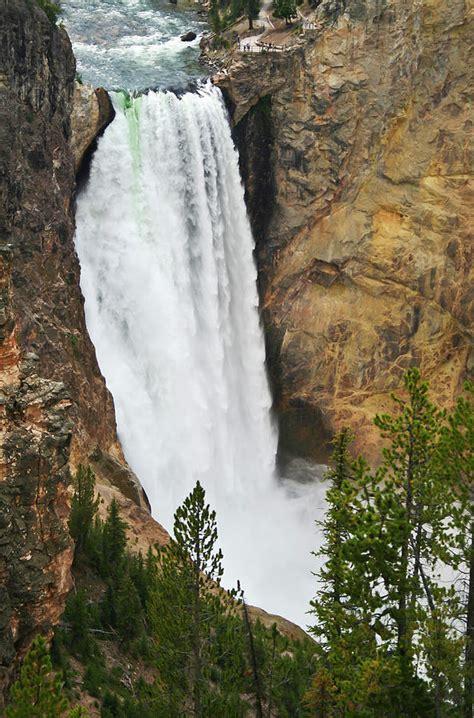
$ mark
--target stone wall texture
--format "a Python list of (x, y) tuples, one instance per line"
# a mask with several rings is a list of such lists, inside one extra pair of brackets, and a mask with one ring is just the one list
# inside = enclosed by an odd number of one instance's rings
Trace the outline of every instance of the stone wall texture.
[(118, 484), (125, 495), (143, 505), (142, 492), (124, 461), (116, 435), (113, 403), (97, 365), (95, 352), (86, 331), (79, 279), (79, 266), (73, 243), (74, 221), (74, 163), (70, 143), (70, 118), (74, 86), (75, 63), (68, 37), (63, 29), (53, 26), (35, 3), (22, 0), (0, 0), (0, 165), (1, 179), (0, 216), (0, 694), (14, 673), (19, 660), (38, 631), (48, 634), (63, 610), (65, 597), (71, 586), (72, 547), (67, 530), (70, 475), (79, 462), (92, 463), (101, 482)]
[(357, 447), (374, 457), (379, 439), (371, 424), (374, 414), (391, 408), (390, 392), (400, 387), (403, 370), (418, 364), (441, 404), (448, 406), (474, 368), (473, 333), (474, 304), (472, 222), (472, 138), (473, 34), (472, 11), (467, 0), (356, 0), (323, 0), (316, 11), (317, 30), (308, 31), (291, 52), (253, 55), (236, 53), (226, 59), (226, 71), (214, 78), (229, 100), (255, 234), (270, 366), (282, 428), (282, 442), (291, 450), (317, 456), (323, 443), (342, 425), (351, 425), (358, 437)]

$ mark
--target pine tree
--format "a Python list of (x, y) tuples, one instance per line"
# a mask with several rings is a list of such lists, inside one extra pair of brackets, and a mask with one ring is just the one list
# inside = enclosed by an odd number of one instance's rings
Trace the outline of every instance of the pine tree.
[(126, 645), (138, 638), (143, 629), (143, 611), (139, 595), (135, 585), (128, 573), (124, 575), (116, 589), (115, 604), (115, 625), (122, 640)]
[(247, 17), (249, 25), (249, 30), (253, 30), (253, 20), (256, 20), (259, 16), (261, 5), (261, 0), (246, 0), (245, 5), (245, 10)]
[(97, 511), (100, 498), (94, 499), (95, 477), (90, 467), (85, 467), (80, 464), (73, 480), (74, 492), (71, 503), (71, 511), (69, 521), (69, 527), (71, 536), (75, 542), (75, 558), (84, 552), (93, 524)]
[[(426, 715), (441, 718), (448, 715), (456, 694), (456, 668), (459, 664), (460, 644), (453, 626), (458, 604), (455, 590), (441, 581), (439, 574), (441, 563), (449, 563), (455, 543), (457, 489), (454, 481), (439, 471), (439, 455), (446, 415), (429, 400), (428, 387), (416, 369), (409, 369), (404, 378), (406, 398), (394, 397), (396, 412), (376, 417), (375, 422), (387, 443), (381, 465), (372, 472), (362, 459), (352, 463), (347, 453), (347, 436), (338, 437), (335, 448), (335, 467), (331, 472), (327, 516), (323, 523), (326, 563), (320, 574), (323, 589), (312, 604), (319, 623), (313, 628), (321, 643), (322, 659), (311, 690), (310, 703), (316, 709), (316, 696), (326, 696), (336, 715), (393, 716), (397, 718)], [(417, 672), (422, 663), (424, 676)]]
[[(396, 627), (396, 645), (403, 684), (418, 690), (413, 680), (414, 673), (413, 662), (417, 647), (415, 636), (424, 621), (437, 622), (440, 636), (446, 628), (441, 626), (442, 614), (440, 607), (446, 597), (436, 580), (439, 559), (445, 556), (450, 539), (444, 523), (449, 514), (453, 499), (451, 488), (447, 483), (439, 481), (435, 466), (437, 450), (445, 415), (429, 401), (427, 382), (422, 381), (418, 369), (412, 368), (403, 376), (408, 399), (393, 397), (398, 410), (395, 416), (385, 415), (377, 416), (374, 423), (381, 429), (382, 437), (389, 440), (389, 446), (383, 452), (384, 462), (377, 476), (375, 508), (379, 514), (380, 538), (384, 541), (385, 551), (378, 563), (380, 582), (385, 584), (386, 592), (384, 602)], [(440, 716), (442, 709), (442, 675), (434, 675), (436, 716)], [(408, 691), (401, 714), (408, 715), (413, 697)], [(390, 565), (386, 559), (390, 553)]]
[(59, 676), (53, 674), (51, 661), (46, 641), (42, 636), (37, 636), (33, 641), (29, 650), (23, 662), (19, 679), (12, 687), (10, 695), (11, 702), (6, 712), (7, 718), (58, 718), (66, 710), (68, 703), (63, 691), (63, 686)]
[(68, 597), (66, 604), (66, 608), (63, 617), (67, 625), (68, 631), (67, 635), (68, 643), (73, 654), (84, 659), (92, 655), (94, 648), (94, 642), (90, 632), (93, 623), (91, 614), (84, 591), (80, 590), (75, 593), (71, 593)]
[(129, 555), (128, 564), (128, 572), (140, 599), (143, 608), (145, 608), (147, 603), (149, 586), (149, 581), (147, 573), (147, 568), (141, 552), (137, 554)]
[(218, 0), (210, 0), (209, 11), (209, 19), (211, 27), (214, 33), (218, 35), (221, 31), (222, 25), (219, 8), (219, 4)]
[[(348, 449), (353, 439), (348, 429), (344, 429), (334, 438), (332, 460), (334, 467), (327, 472), (326, 479), (330, 484), (326, 495), (327, 509), (324, 520), (320, 523), (325, 541), (320, 550), (312, 555), (324, 558), (325, 562), (318, 575), (321, 585), (317, 599), (311, 603), (314, 612), (319, 622), (312, 628), (312, 632), (326, 644), (330, 646), (333, 640), (338, 640), (347, 630), (351, 631), (354, 625), (360, 622), (361, 600), (353, 601), (355, 575), (352, 569), (353, 557), (348, 555), (347, 543), (351, 540), (356, 528), (356, 519), (353, 508), (353, 503), (359, 489), (356, 479), (356, 465), (349, 456)], [(353, 613), (357, 605), (357, 614), (354, 618)]]
[(296, 4), (295, 0), (275, 0), (274, 9), (274, 13), (275, 17), (281, 18), (285, 19), (286, 25), (290, 24), (291, 20), (297, 17)]
[(54, 2), (51, 0), (37, 0), (38, 5), (43, 9), (52, 24), (56, 24), (57, 21), (62, 11), (60, 2)]
[[(459, 700), (458, 706), (462, 704), (463, 718), (472, 718), (474, 699), (474, 385), (467, 381), (464, 387), (465, 395), (459, 398), (453, 412), (448, 418), (448, 425), (443, 429), (438, 452), (438, 473), (442, 481), (453, 490), (453, 498), (450, 511), (452, 536), (451, 550), (443, 557), (444, 561), (456, 571), (463, 569), (467, 574), (464, 606), (460, 607), (465, 619), (464, 690), (463, 700)], [(449, 664), (456, 666), (452, 659)]]
[(248, 610), (243, 593), (242, 596), (242, 604), (245, 628), (247, 632), (250, 661), (253, 678), (253, 686), (255, 698), (255, 710), (256, 718), (263, 718), (262, 697), (262, 690), (260, 670), (257, 655), (251, 622), (249, 618)]
[(304, 706), (311, 711), (311, 715), (315, 718), (341, 718), (346, 714), (340, 710), (340, 691), (335, 684), (330, 671), (322, 665), (321, 667), (315, 674), (312, 680), (311, 686), (304, 696)]
[(101, 564), (101, 572), (104, 577), (110, 576), (114, 581), (123, 573), (125, 553), (127, 542), (126, 532), (127, 526), (126, 522), (121, 518), (118, 503), (114, 497), (107, 511), (107, 517), (102, 529)]
[(216, 642), (215, 636), (218, 625), (232, 609), (232, 597), (219, 587), (223, 571), (221, 550), (216, 548), (217, 536), (216, 515), (205, 502), (205, 492), (199, 482), (175, 513), (174, 530), (175, 539), (159, 551), (159, 574), (149, 602), (148, 615), (157, 645), (157, 664), (163, 684), (160, 697), (163, 713), (171, 717), (192, 714), (195, 718), (237, 715), (235, 705), (230, 713), (230, 703), (241, 704), (237, 691), (224, 696), (219, 694), (211, 679), (220, 675), (219, 659), (226, 659), (215, 655)]
[(372, 532), (371, 515), (356, 510), (358, 495), (362, 488), (367, 467), (363, 461), (353, 461), (349, 454), (349, 446), (354, 438), (348, 429), (344, 429), (334, 438), (332, 458), (333, 467), (325, 475), (330, 484), (326, 495), (327, 508), (324, 520), (320, 523), (324, 538), (323, 546), (315, 555), (324, 559), (325, 563), (317, 574), (320, 585), (317, 596), (310, 604), (318, 622), (310, 629), (319, 641), (322, 651), (322, 659), (305, 702), (319, 715), (331, 710), (336, 715), (345, 715), (355, 701), (364, 702), (363, 687), (364, 665), (376, 659), (377, 650), (373, 625), (373, 612), (377, 605), (372, 601), (371, 587), (365, 569), (367, 539)]

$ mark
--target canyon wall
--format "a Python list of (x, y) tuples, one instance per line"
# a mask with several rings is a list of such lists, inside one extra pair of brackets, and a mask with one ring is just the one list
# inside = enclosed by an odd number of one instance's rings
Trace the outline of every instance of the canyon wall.
[(359, 437), (357, 447), (375, 456), (378, 440), (371, 423), (374, 414), (391, 408), (390, 392), (399, 388), (404, 369), (418, 364), (440, 402), (448, 407), (474, 366), (473, 338), (472, 155), (472, 18), (467, 0), (420, 0), (323, 0), (312, 16), (315, 26), (285, 52), (256, 55), (233, 52), (223, 59), (223, 71), (213, 79), (227, 94), (255, 233), (270, 367), (281, 424), (283, 449), (320, 457), (326, 441), (341, 425), (350, 425)]
[(0, 208), (0, 422), (0, 693), (32, 638), (38, 631), (48, 633), (63, 611), (65, 597), (71, 586), (72, 547), (67, 530), (70, 473), (80, 461), (92, 464), (100, 483), (116, 486), (131, 501), (144, 506), (143, 492), (125, 463), (116, 435), (113, 403), (97, 365), (95, 353), (86, 330), (79, 281), (79, 267), (73, 244), (75, 179), (73, 155), (70, 146), (70, 118), (74, 86), (75, 62), (66, 31), (52, 25), (35, 3), (22, 0), (1, 0), (0, 61), (0, 165), (2, 181)]

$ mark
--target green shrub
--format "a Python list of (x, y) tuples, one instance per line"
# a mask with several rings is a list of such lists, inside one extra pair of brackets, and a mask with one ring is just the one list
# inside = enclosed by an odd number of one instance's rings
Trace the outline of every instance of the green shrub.
[(37, 0), (37, 3), (39, 6), (46, 14), (51, 23), (56, 24), (57, 21), (62, 11), (60, 4), (51, 0)]
[(94, 656), (91, 660), (87, 662), (83, 682), (83, 689), (96, 698), (102, 698), (103, 689), (109, 682), (109, 675), (102, 656)]
[(11, 702), (6, 712), (7, 718), (40, 718), (44, 716), (60, 715), (67, 708), (68, 702), (63, 690), (63, 684), (60, 676), (53, 673), (51, 660), (46, 640), (39, 634), (32, 642), (23, 662), (19, 678), (12, 687), (10, 696)]

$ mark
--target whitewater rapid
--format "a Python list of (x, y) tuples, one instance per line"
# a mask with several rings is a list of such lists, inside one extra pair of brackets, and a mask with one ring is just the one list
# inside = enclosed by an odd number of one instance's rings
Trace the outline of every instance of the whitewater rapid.
[[(158, 2), (154, 0), (67, 0), (61, 0), (61, 20), (65, 25), (71, 39), (78, 72), (84, 82), (109, 89), (126, 88), (132, 90), (144, 90), (149, 88), (186, 87), (192, 79), (201, 78), (207, 71), (199, 61), (200, 53), (199, 43), (201, 33), (209, 28), (206, 20), (191, 7), (185, 9), (169, 2)], [(182, 42), (179, 36), (193, 30), (197, 36), (193, 42)]]
[(80, 260), (87, 324), (104, 375), (115, 402), (118, 431), (127, 460), (143, 484), (157, 519), (171, 531), (174, 511), (199, 479), (217, 513), (220, 542), (225, 556), (225, 585), (230, 586), (239, 578), (251, 602), (304, 624), (308, 603), (315, 590), (310, 552), (317, 546), (313, 519), (320, 518), (322, 493), (317, 485), (282, 480), (276, 476), (277, 432), (271, 416), (271, 397), (266, 375), (264, 343), (259, 318), (252, 236), (246, 212), (237, 157), (220, 91), (208, 85), (179, 98), (172, 93), (154, 92), (132, 99), (123, 95), (115, 95), (116, 117), (101, 139), (93, 160), (88, 184), (78, 198), (76, 244)]

